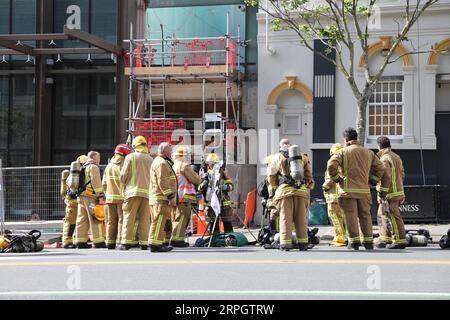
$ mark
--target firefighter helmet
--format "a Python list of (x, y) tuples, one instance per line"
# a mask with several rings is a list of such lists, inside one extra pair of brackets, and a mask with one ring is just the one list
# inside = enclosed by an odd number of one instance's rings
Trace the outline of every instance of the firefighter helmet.
[(135, 148), (142, 145), (147, 145), (147, 141), (145, 137), (141, 136), (137, 136), (136, 139), (135, 137), (132, 143), (132, 147)]
[(220, 160), (216, 153), (210, 153), (207, 157), (205, 161), (208, 164), (214, 164), (219, 162)]
[(343, 149), (343, 148), (342, 144), (338, 143), (337, 143), (333, 145), (330, 150), (330, 155), (332, 156), (336, 154), (341, 150)]
[(120, 155), (125, 156), (131, 153), (132, 151), (132, 149), (126, 144), (120, 144), (116, 146), (115, 153)]
[(99, 222), (103, 222), (105, 219), (104, 205), (96, 204), (98, 205), (91, 204), (91, 205), (89, 208), (93, 217), (93, 218)]
[(174, 156), (177, 157), (183, 157), (187, 156), (188, 152), (187, 148), (184, 146), (178, 146), (176, 150)]
[(81, 164), (83, 164), (87, 162), (88, 158), (86, 155), (80, 155), (77, 159), (76, 161), (80, 163)]

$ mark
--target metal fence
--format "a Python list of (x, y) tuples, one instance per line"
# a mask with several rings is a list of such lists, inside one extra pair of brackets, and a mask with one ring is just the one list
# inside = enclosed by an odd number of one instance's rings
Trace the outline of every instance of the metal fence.
[(60, 194), (60, 181), (61, 171), (69, 168), (69, 166), (56, 166), (52, 167), (39, 167), (5, 168), (2, 169), (3, 181), (5, 222), (17, 222), (41, 220), (58, 220), (63, 218), (65, 214), (65, 206)]

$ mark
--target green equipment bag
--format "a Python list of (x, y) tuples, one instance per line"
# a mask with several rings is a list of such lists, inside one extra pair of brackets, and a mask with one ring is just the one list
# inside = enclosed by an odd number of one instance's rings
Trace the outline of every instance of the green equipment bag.
[[(248, 239), (241, 233), (236, 232), (232, 233), (225, 233), (212, 236), (211, 247), (240, 247), (248, 245)], [(201, 238), (197, 239), (196, 244), (195, 242), (195, 247), (208, 247), (210, 239), (210, 237), (202, 240)]]
[(329, 223), (328, 218), (327, 207), (326, 203), (314, 202), (311, 206), (309, 210), (308, 224), (311, 225), (328, 225)]

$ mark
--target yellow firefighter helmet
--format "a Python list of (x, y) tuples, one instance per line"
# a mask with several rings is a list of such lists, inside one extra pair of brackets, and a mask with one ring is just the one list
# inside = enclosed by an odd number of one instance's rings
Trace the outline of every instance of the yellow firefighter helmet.
[(330, 154), (331, 156), (336, 154), (341, 150), (343, 149), (343, 145), (339, 143), (337, 143), (333, 145), (330, 150)]
[(83, 164), (87, 162), (88, 158), (86, 155), (81, 155), (77, 158), (77, 162), (80, 162), (78, 163)]
[(105, 219), (104, 205), (97, 204), (98, 205), (94, 205), (96, 206), (92, 208), (92, 214), (94, 218), (95, 219), (99, 222), (103, 222)]
[(132, 143), (132, 147), (135, 148), (142, 145), (147, 145), (147, 141), (145, 137), (141, 136), (136, 136), (138, 137), (135, 137)]
[(214, 164), (219, 162), (220, 160), (216, 153), (210, 153), (207, 157), (205, 161), (208, 164)]
[(178, 146), (176, 150), (174, 156), (177, 157), (184, 157), (188, 155), (188, 151), (186, 147), (184, 146)]

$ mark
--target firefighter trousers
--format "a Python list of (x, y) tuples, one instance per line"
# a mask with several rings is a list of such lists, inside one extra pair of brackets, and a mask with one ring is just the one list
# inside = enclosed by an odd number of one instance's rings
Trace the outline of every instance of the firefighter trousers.
[[(147, 198), (141, 197), (132, 197), (125, 200), (123, 204), (123, 222), (121, 234), (121, 244), (126, 245), (134, 245), (138, 242), (141, 245), (148, 245), (148, 240), (150, 225), (150, 206)], [(137, 227), (137, 242), (136, 239), (136, 225)], [(138, 219), (139, 223), (135, 223)]]
[(308, 244), (308, 214), (307, 216), (308, 208), (308, 200), (309, 199), (297, 196), (289, 196), (279, 200), (280, 224), (280, 245), (292, 246), (292, 232), (295, 227), (297, 243), (302, 244)]
[(335, 203), (329, 203), (327, 204), (328, 208), (328, 215), (330, 218), (332, 222), (334, 228), (335, 236), (345, 238), (346, 232), (345, 233), (344, 220), (344, 213), (338, 203), (334, 202)]
[(68, 245), (73, 244), (74, 240), (74, 233), (76, 225), (78, 205), (78, 203), (74, 202), (70, 202), (66, 200), (65, 202), (66, 204), (65, 213), (66, 213), (65, 217), (63, 221), (63, 234), (62, 238), (63, 242), (63, 245)]
[[(347, 228), (347, 237), (349, 245), (354, 244), (361, 244), (361, 241), (366, 244), (373, 244), (373, 237), (372, 220), (370, 211), (371, 205), (371, 200), (367, 198), (358, 199), (346, 198), (339, 198), (339, 204), (344, 212), (344, 218), (345, 224)], [(360, 238), (360, 229), (363, 236)]]
[(171, 241), (185, 241), (186, 229), (188, 225), (190, 220), (191, 210), (191, 204), (188, 202), (184, 202), (179, 204), (176, 210), (172, 210), (172, 224)]
[(106, 245), (115, 245), (116, 243), (120, 243), (121, 239), (122, 226), (123, 222), (123, 211), (122, 209), (123, 203), (117, 203), (111, 204), (109, 203), (105, 205), (106, 211)]
[(170, 206), (166, 204), (156, 204), (151, 206), (152, 211), (149, 241), (148, 241), (150, 245), (161, 246), (168, 243), (168, 238), (166, 234), (171, 232), (171, 221), (172, 211), (177, 208)]
[[(378, 210), (378, 214), (381, 215), (381, 225), (379, 233), (380, 235), (380, 240), (388, 243), (399, 244), (406, 244), (406, 234), (403, 220), (400, 214), (400, 210), (399, 209), (401, 202), (400, 200), (388, 200), (389, 206), (389, 214), (382, 214), (382, 207), (380, 204)], [(389, 223), (392, 228), (389, 227)]]
[(88, 209), (91, 204), (98, 204), (96, 199), (84, 196), (78, 196), (78, 212), (76, 224), (76, 240), (77, 244), (87, 243), (88, 239), (88, 232), (90, 227), (92, 234), (92, 240), (94, 244), (104, 243), (105, 241), (103, 233), (103, 222), (99, 222), (93, 218), (92, 214), (89, 213)]

